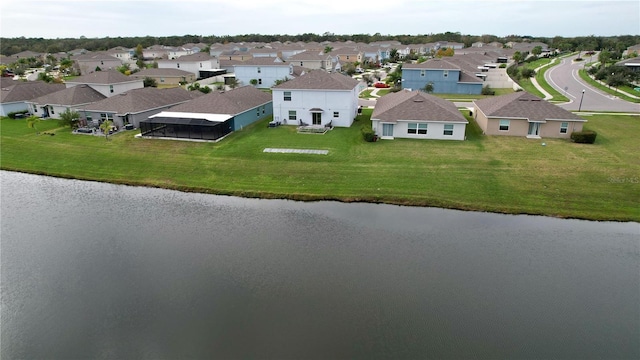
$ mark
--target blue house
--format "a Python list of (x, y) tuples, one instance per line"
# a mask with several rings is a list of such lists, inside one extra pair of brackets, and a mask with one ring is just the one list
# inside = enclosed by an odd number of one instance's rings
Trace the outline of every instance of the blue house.
[(475, 75), (455, 64), (444, 59), (432, 59), (425, 62), (417, 64), (404, 64), (402, 70), (402, 88), (408, 89), (419, 90), (424, 89), (427, 84), (431, 83), (433, 86), (433, 93), (460, 94), (481, 94), (483, 86), (483, 80)]

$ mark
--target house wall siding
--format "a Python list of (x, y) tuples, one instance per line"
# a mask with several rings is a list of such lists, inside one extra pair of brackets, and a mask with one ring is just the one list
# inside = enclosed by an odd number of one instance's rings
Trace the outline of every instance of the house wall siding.
[[(444, 77), (445, 71), (443, 70), (402, 69), (402, 87), (407, 89), (418, 90), (423, 89), (429, 82), (433, 83), (434, 90), (433, 93), (460, 94), (480, 94), (482, 90), (482, 83), (459, 83), (460, 74), (460, 70), (448, 70), (448, 75)], [(421, 75), (424, 70), (424, 76)]]
[[(444, 135), (444, 124), (452, 124), (447, 122), (429, 122), (419, 121), (403, 120), (394, 123), (393, 136), (395, 138), (418, 139), (449, 140), (464, 140), (465, 138), (466, 124), (460, 123), (453, 123), (453, 135)], [(408, 134), (408, 123), (427, 123), (427, 134)], [(372, 127), (375, 133), (379, 136), (383, 134), (382, 130), (383, 126), (381, 121), (372, 119)]]
[[(251, 79), (261, 79), (262, 83), (255, 86), (258, 88), (269, 88), (275, 85), (277, 80), (282, 80), (286, 77), (292, 78), (291, 77), (289, 64), (284, 64), (281, 66), (234, 66), (234, 72), (237, 80), (243, 85), (251, 85)], [(260, 68), (260, 72), (258, 72), (258, 68)]]
[(237, 131), (260, 120), (273, 115), (273, 110), (272, 101), (263, 105), (258, 106), (251, 109), (235, 116), (232, 130)]
[[(290, 90), (273, 89), (273, 102), (274, 120), (282, 122), (289, 125), (299, 125), (300, 120), (308, 124), (312, 124), (312, 114), (309, 109), (318, 108), (323, 109), (322, 116), (322, 126), (331, 122), (333, 126), (344, 127), (350, 127), (357, 114), (358, 102), (358, 96), (357, 89), (355, 88), (349, 91), (329, 90), (291, 90), (292, 97), (291, 101), (283, 101), (284, 91)], [(296, 111), (297, 121), (288, 121), (288, 115), (291, 110)], [(339, 117), (333, 117), (334, 112), (339, 112)]]

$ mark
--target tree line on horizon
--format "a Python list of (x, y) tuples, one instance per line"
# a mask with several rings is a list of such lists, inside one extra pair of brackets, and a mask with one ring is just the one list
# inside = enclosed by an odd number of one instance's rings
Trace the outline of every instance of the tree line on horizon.
[(220, 44), (247, 42), (267, 43), (274, 42), (339, 42), (350, 41), (362, 43), (370, 43), (380, 41), (397, 41), (406, 45), (438, 42), (443, 41), (462, 43), (468, 48), (475, 42), (489, 43), (494, 42), (504, 43), (528, 41), (546, 43), (549, 47), (566, 51), (595, 51), (604, 50), (622, 52), (628, 47), (640, 43), (640, 35), (563, 37), (557, 36), (553, 38), (512, 35), (501, 37), (493, 35), (463, 35), (458, 32), (448, 32), (435, 34), (413, 35), (401, 35), (363, 34), (341, 35), (326, 32), (322, 34), (307, 33), (295, 35), (272, 35), (256, 34), (211, 36), (191, 35), (158, 37), (148, 36), (141, 37), (67, 38), (50, 39), (40, 38), (27, 38), (23, 37), (13, 38), (0, 37), (0, 54), (7, 56), (24, 51), (30, 51), (53, 54), (63, 52), (68, 52), (75, 49), (85, 49), (89, 51), (104, 51), (119, 46), (127, 48), (135, 48), (141, 44), (144, 48), (154, 45), (179, 46), (189, 43)]

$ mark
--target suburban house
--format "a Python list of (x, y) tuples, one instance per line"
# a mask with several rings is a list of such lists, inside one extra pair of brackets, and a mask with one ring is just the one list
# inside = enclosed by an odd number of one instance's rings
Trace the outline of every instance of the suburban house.
[(631, 70), (632, 71), (640, 71), (640, 57), (635, 57), (626, 59), (620, 61), (615, 64), (617, 66), (623, 66)]
[(135, 53), (135, 49), (131, 49), (125, 48), (121, 46), (118, 46), (107, 50), (107, 54), (112, 56), (120, 60), (121, 62), (131, 64), (135, 64), (136, 60), (134, 57)]
[(128, 91), (87, 105), (83, 107), (77, 107), (76, 110), (89, 123), (93, 121), (94, 125), (105, 120), (111, 120), (116, 127), (121, 128), (129, 124), (139, 128), (140, 121), (160, 112), (203, 95), (198, 91), (191, 92), (180, 88), (176, 88), (160, 89), (151, 87), (147, 87)]
[(313, 125), (349, 127), (357, 115), (358, 107), (358, 95), (367, 85), (348, 76), (338, 73), (328, 73), (322, 70), (313, 70), (305, 73), (301, 76), (278, 85), (272, 88), (274, 116), (274, 121), (292, 125)]
[(293, 69), (291, 64), (283, 61), (279, 58), (269, 57), (258, 57), (249, 60), (237, 63), (233, 67), (236, 80), (242, 85), (253, 85), (258, 88), (269, 88), (275, 85), (277, 81), (291, 78), (293, 73)]
[(474, 117), (485, 135), (525, 136), (531, 138), (540, 138), (544, 137), (555, 138), (569, 138), (574, 131), (582, 131), (583, 125), (586, 121), (573, 113), (526, 92), (522, 91), (510, 94), (482, 99), (474, 101)]
[(432, 59), (422, 63), (410, 64), (404, 64), (402, 68), (402, 88), (409, 89), (424, 89), (427, 84), (432, 84), (434, 93), (461, 94), (481, 94), (483, 86), (483, 80), (474, 74), (447, 60), (443, 59)]
[(273, 112), (271, 98), (269, 94), (250, 86), (246, 86), (223, 92), (215, 91), (154, 115), (140, 122), (141, 136), (148, 137), (199, 140), (211, 141), (218, 140), (230, 133), (238, 130), (266, 117), (271, 116)]
[(27, 102), (30, 108), (30, 112), (45, 118), (52, 118), (57, 119), (61, 113), (69, 109), (76, 110), (83, 107), (106, 98), (107, 97), (87, 85), (80, 85), (67, 88), (33, 99)]
[(321, 69), (327, 70), (331, 70), (333, 65), (333, 60), (331, 56), (327, 54), (320, 54), (316, 52), (310, 51), (304, 51), (291, 56), (288, 60), (291, 64), (312, 70)]
[(123, 60), (115, 57), (104, 52), (91, 52), (71, 57), (77, 70), (83, 75), (89, 74), (98, 71), (103, 71), (117, 68), (123, 65)]
[(135, 73), (132, 73), (129, 77), (137, 79), (141, 79), (150, 78), (155, 80), (158, 87), (160, 88), (180, 86), (181, 83), (191, 83), (196, 81), (196, 76), (191, 72), (179, 69), (161, 68), (152, 68), (150, 69), (145, 69)]
[(363, 59), (364, 53), (356, 49), (347, 47), (340, 48), (334, 49), (328, 54), (334, 58), (334, 62), (338, 61), (344, 63), (342, 64), (349, 63), (353, 63), (357, 62), (362, 63)]
[(84, 84), (87, 85), (107, 97), (112, 96), (135, 89), (144, 87), (143, 80), (126, 76), (116, 70), (110, 70), (106, 71), (99, 71), (75, 78), (66, 82), (66, 88)]
[(157, 61), (159, 69), (177, 69), (187, 71), (194, 74), (197, 79), (206, 78), (221, 74), (220, 64), (217, 58), (211, 57), (208, 53), (199, 52), (192, 54), (173, 59), (165, 59)]
[(59, 91), (65, 88), (64, 84), (51, 84), (41, 81), (17, 81), (7, 78), (1, 78), (0, 83), (0, 116), (6, 116), (11, 112), (31, 111), (28, 102), (41, 96)]
[(375, 133), (382, 139), (406, 138), (417, 139), (464, 140), (466, 128), (468, 122), (462, 114), (452, 102), (420, 91), (403, 90), (395, 93), (390, 93), (378, 99), (371, 117), (372, 127)]

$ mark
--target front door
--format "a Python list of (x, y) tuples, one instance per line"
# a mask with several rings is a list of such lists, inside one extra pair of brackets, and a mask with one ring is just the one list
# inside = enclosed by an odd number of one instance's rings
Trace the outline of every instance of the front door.
[(393, 124), (383, 124), (383, 132), (382, 136), (385, 137), (393, 137)]
[(529, 128), (528, 135), (531, 136), (539, 136), (540, 127), (541, 123), (534, 122), (530, 122), (532, 123), (529, 123)]
[(312, 124), (315, 125), (322, 125), (321, 113), (312, 113)]

